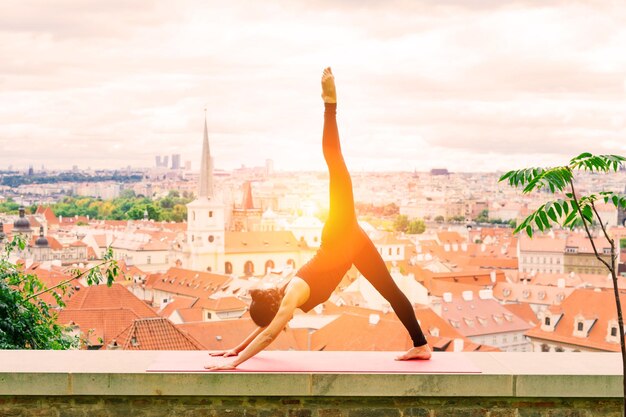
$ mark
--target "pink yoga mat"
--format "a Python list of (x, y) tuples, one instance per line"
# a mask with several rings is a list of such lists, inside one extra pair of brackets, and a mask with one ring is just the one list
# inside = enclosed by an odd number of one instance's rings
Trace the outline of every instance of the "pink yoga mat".
[[(395, 361), (394, 358), (401, 352), (359, 352), (337, 351), (320, 352), (298, 351), (264, 351), (245, 362), (233, 371), (219, 371), (223, 372), (253, 372), (276, 373), (427, 373), (481, 373), (480, 369), (462, 353), (434, 353), (432, 358), (427, 361)], [(208, 364), (220, 364), (233, 362), (233, 358), (213, 357), (209, 355), (207, 351), (167, 351), (160, 354), (148, 368), (146, 372), (212, 372), (202, 368)]]

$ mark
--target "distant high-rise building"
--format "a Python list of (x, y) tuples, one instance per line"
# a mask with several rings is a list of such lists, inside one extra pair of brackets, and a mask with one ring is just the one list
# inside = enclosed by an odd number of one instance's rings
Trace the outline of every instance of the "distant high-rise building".
[(274, 161), (271, 159), (266, 159), (265, 167), (266, 169), (266, 176), (269, 177), (273, 175), (274, 173)]
[(157, 155), (155, 158), (156, 165), (157, 169), (159, 166), (160, 168), (162, 163), (161, 160), (161, 156)]
[(173, 154), (172, 157), (172, 167), (170, 167), (174, 170), (177, 170), (181, 168), (180, 159), (180, 154)]
[(190, 169), (191, 171), (192, 166), (192, 162), (189, 160), (187, 161), (185, 161), (185, 170), (189, 171)]
[(162, 167), (167, 168), (169, 165), (169, 156), (167, 155), (163, 156), (162, 157)]
[(28, 176), (30, 176), (34, 175), (34, 169), (32, 165), (30, 165), (28, 169)]

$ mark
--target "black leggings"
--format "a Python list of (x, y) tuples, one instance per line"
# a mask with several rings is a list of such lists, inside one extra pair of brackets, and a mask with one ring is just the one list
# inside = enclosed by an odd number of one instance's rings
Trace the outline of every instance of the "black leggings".
[(356, 218), (351, 178), (344, 161), (341, 151), (336, 120), (336, 104), (325, 104), (323, 139), (323, 152), (329, 171), (330, 181), (330, 203), (329, 216), (322, 235), (322, 242), (327, 241), (341, 242), (348, 253), (355, 249), (353, 254), (348, 254), (351, 261), (359, 271), (389, 303), (411, 336), (414, 346), (420, 346), (428, 344), (417, 321), (412, 305), (393, 280), (380, 254), (365, 232), (359, 228)]

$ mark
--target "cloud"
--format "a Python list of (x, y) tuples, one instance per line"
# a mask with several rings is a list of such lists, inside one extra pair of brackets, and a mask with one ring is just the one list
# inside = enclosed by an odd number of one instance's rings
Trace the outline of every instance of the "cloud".
[(360, 169), (390, 169), (439, 166), (467, 170), (509, 166), (524, 157), (538, 162), (564, 159), (575, 150), (609, 151), (623, 141), (626, 100), (626, 30), (621, 23), (626, 16), (626, 6), (620, 2), (530, 2), (462, 1), (422, 2), (398, 0), (387, 2), (242, 2), (192, 1), (106, 2), (62, 0), (58, 2), (23, 1), (4, 8), (0, 18), (0, 145), (7, 150), (0, 157), (0, 168), (12, 165), (83, 166), (153, 165), (153, 154), (181, 153), (184, 160), (197, 158), (206, 108), (212, 146), (218, 167), (262, 164), (265, 158), (274, 158), (278, 169), (326, 169), (319, 148), (322, 106), (319, 97), (319, 72), (324, 65), (333, 65), (338, 82), (340, 128), (347, 160)]

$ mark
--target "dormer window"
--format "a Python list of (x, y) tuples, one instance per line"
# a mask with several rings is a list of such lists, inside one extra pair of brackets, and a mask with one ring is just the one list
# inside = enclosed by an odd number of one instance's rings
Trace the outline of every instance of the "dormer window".
[(610, 343), (619, 343), (620, 341), (619, 339), (618, 324), (616, 320), (609, 320), (607, 328), (607, 335), (605, 340)]
[(603, 248), (603, 254), (606, 255), (610, 255), (611, 253), (611, 249), (609, 248)]
[(550, 326), (551, 322), (550, 317), (545, 317), (544, 322), (546, 326)]
[(583, 331), (584, 326), (583, 322), (578, 322), (577, 325), (577, 330), (581, 332)]

